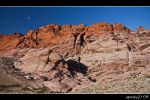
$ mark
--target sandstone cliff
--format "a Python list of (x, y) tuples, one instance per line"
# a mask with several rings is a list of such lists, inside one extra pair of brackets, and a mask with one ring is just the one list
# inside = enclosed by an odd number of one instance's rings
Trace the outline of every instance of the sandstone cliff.
[[(35, 30), (31, 30), (24, 35), (19, 34), (7, 35), (1, 35), (1, 50), (1, 56), (17, 58), (15, 62), (14, 61), (15, 68), (21, 71), (25, 75), (24, 77), (28, 79), (32, 79), (36, 82), (32, 85), (34, 89), (35, 88), (42, 87), (46, 87), (52, 92), (67, 92), (79, 90), (82, 88), (90, 87), (94, 84), (108, 84), (114, 81), (120, 80), (125, 80), (135, 78), (146, 78), (150, 76), (149, 72), (150, 70), (150, 31), (146, 30), (142, 27), (138, 28), (138, 31), (132, 32), (126, 27), (122, 24), (116, 24), (106, 23), (97, 23), (90, 26), (86, 26), (82, 24), (78, 25), (61, 25), (52, 24), (45, 26), (39, 28)], [(10, 38), (13, 37), (14, 39)]]
[(52, 24), (45, 26), (39, 28), (34, 30), (30, 30), (24, 35), (22, 35), (18, 33), (10, 35), (0, 35), (0, 43), (1, 41), (0, 48), (0, 52), (4, 52), (19, 48), (39, 48), (50, 47), (54, 46), (59, 45), (57, 51), (61, 52), (60, 53), (72, 55), (81, 53), (80, 52), (80, 50), (78, 50), (79, 52), (76, 51), (76, 49), (82, 49), (85, 45), (94, 41), (100, 37), (110, 37), (113, 33), (117, 33), (117, 32), (121, 33), (125, 35), (129, 33), (131, 31), (122, 24), (115, 24), (100, 22), (102, 23), (97, 23), (90, 26), (82, 25), (84, 24), (76, 25), (63, 25), (61, 26), (56, 24)]

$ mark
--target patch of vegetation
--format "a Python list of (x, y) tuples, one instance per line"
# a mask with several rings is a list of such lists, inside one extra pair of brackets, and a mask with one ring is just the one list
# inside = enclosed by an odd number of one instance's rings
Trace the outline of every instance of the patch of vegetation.
[(0, 64), (7, 65), (13, 65), (14, 61), (14, 59), (6, 57), (0, 57)]
[(22, 87), (22, 89), (20, 90), (27, 91), (31, 91), (31, 89), (27, 87)]
[(49, 92), (47, 87), (43, 86), (43, 87), (33, 90), (34, 93), (45, 93)]

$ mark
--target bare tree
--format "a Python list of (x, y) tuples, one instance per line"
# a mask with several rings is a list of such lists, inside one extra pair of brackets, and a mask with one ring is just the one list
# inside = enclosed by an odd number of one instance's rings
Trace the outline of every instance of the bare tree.
[(117, 45), (117, 51), (119, 51), (119, 38), (117, 33), (116, 37)]
[(118, 34), (113, 34), (113, 41), (114, 39), (117, 43), (117, 51), (119, 51), (119, 39)]

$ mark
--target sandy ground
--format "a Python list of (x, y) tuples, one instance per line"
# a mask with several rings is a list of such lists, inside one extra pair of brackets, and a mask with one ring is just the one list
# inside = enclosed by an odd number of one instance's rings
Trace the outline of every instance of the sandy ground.
[(70, 93), (91, 93), (106, 94), (133, 94), (131, 93), (138, 94), (149, 94), (150, 92), (150, 78), (138, 77), (136, 78), (121, 79), (114, 81), (110, 82), (106, 84), (104, 84), (98, 83), (85, 86), (81, 86), (76, 89), (73, 89), (75, 90)]

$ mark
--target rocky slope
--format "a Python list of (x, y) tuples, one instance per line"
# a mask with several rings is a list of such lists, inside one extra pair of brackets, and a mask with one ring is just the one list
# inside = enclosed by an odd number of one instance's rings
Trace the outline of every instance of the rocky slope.
[(12, 58), (8, 58), (2, 57), (0, 59), (0, 74), (1, 72), (0, 79), (0, 93), (8, 93), (6, 92), (11, 93), (16, 93), (20, 91), (21, 93), (21, 89), (22, 89), (27, 86), (28, 80), (25, 78), (23, 76), (17, 69), (16, 71), (14, 64), (13, 66), (14, 60)]
[[(4, 57), (11, 57), (15, 58), (14, 64), (16, 69), (18, 69), (23, 73), (25, 78), (29, 80), (32, 79), (35, 81), (30, 85), (34, 88), (41, 88), (46, 87), (51, 92), (69, 92), (78, 93), (82, 87), (86, 92), (86, 89), (92, 87), (94, 83), (97, 88), (100, 84), (103, 87), (112, 87), (110, 84), (115, 84), (115, 82), (119, 82), (121, 84), (123, 80), (137, 80), (134, 78), (144, 78), (143, 81), (145, 81), (150, 75), (149, 73), (150, 69), (150, 31), (140, 27), (134, 32), (131, 31), (122, 24), (97, 23), (90, 26), (80, 25), (67, 25), (59, 26), (61, 25), (52, 24), (45, 26), (41, 27), (36, 30), (31, 30), (23, 36), (19, 34), (14, 34), (14, 41), (8, 42), (9, 35), (1, 35), (0, 41), (2, 41), (0, 55)], [(91, 91), (87, 91), (93, 93), (106, 93), (106, 91), (100, 92), (104, 89), (98, 88), (101, 90)], [(149, 89), (145, 90), (141, 88), (142, 93), (150, 91)], [(117, 92), (121, 91), (116, 89), (116, 93)], [(8, 44), (10, 45), (4, 45), (4, 43)], [(127, 82), (128, 85), (131, 81)], [(117, 85), (116, 88), (120, 86), (120, 85)], [(148, 82), (146, 81), (146, 87)], [(102, 84), (108, 84), (107, 86)], [(127, 92), (133, 92), (132, 90)]]

